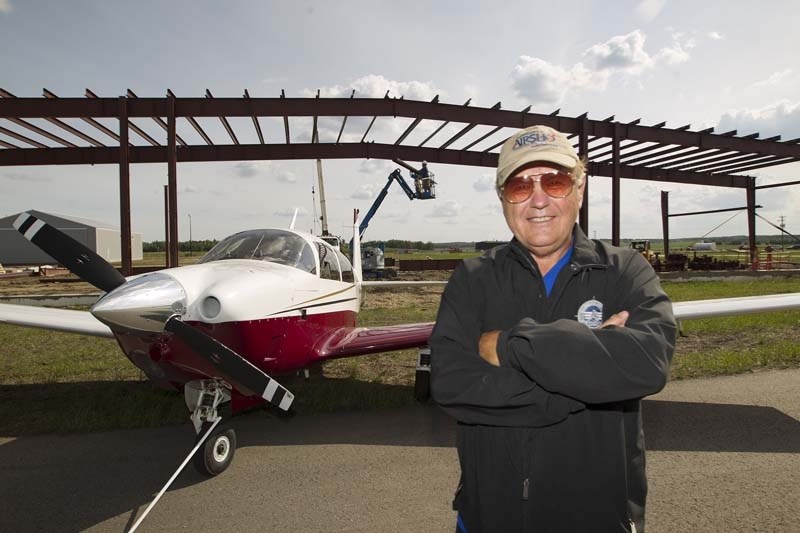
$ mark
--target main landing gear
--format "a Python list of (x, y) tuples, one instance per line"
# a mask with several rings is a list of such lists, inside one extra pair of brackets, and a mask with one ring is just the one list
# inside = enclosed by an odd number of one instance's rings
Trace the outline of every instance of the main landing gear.
[(221, 424), (222, 418), (218, 411), (222, 404), (231, 400), (231, 394), (229, 388), (220, 380), (209, 379), (192, 381), (187, 383), (184, 391), (187, 408), (192, 412), (191, 419), (197, 435), (195, 445), (202, 443), (194, 455), (193, 464), (199, 473), (209, 476), (215, 476), (225, 471), (232, 462), (236, 449), (237, 441), (235, 432), (233, 428)]
[(418, 361), (416, 367), (414, 390), (414, 396), (417, 401), (424, 403), (430, 399), (430, 373), (431, 351), (428, 346), (418, 349)]

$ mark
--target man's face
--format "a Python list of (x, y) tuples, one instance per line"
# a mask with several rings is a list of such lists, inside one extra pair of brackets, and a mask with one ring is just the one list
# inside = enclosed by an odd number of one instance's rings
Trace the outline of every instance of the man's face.
[[(530, 251), (536, 259), (554, 262), (561, 257), (570, 245), (572, 229), (577, 218), (582, 202), (584, 183), (579, 187), (573, 186), (572, 190), (565, 198), (554, 198), (549, 196), (542, 190), (541, 183), (535, 183), (530, 199), (517, 204), (511, 204), (501, 199), (503, 211), (508, 226), (518, 241)], [(517, 170), (509, 179), (525, 175), (537, 175), (552, 172), (560, 167), (546, 163), (532, 163)]]

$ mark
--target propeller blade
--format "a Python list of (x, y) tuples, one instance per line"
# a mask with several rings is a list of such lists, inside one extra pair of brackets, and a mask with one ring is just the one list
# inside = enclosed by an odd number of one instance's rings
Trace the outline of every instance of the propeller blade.
[(174, 316), (168, 320), (165, 326), (165, 330), (174, 333), (197, 353), (205, 358), (235, 383), (240, 391), (246, 394), (260, 396), (283, 410), (288, 411), (294, 398), (293, 394), (268, 375), (231, 349), (199, 330), (181, 321), (178, 317)]
[(110, 263), (88, 248), (71, 237), (31, 214), (26, 212), (21, 214), (16, 220), (13, 225), (24, 237), (55, 259), (79, 277), (105, 292), (109, 292), (127, 281)]

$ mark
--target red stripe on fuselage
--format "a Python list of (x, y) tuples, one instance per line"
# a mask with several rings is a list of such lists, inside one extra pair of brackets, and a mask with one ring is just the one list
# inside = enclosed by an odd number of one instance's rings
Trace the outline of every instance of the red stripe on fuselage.
[[(314, 346), (321, 338), (342, 327), (355, 327), (357, 314), (353, 311), (340, 311), (331, 313), (309, 314), (304, 318), (299, 316), (214, 324), (195, 322), (189, 323), (225, 345), (246, 359), (256, 367), (273, 376), (302, 369), (317, 361)], [(117, 334), (118, 342), (130, 359), (155, 381), (180, 386), (189, 380), (220, 376), (218, 372), (208, 360), (194, 352), (176, 336), (164, 334), (147, 337), (140, 337), (124, 334)], [(141, 363), (143, 353), (148, 354), (149, 362)]]

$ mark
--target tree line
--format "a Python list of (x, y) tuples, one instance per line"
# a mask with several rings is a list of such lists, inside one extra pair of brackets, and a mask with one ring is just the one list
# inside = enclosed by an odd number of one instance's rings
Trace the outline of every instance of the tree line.
[(383, 241), (368, 241), (363, 243), (362, 246), (366, 246), (371, 247), (378, 246), (379, 242), (382, 242), (387, 249), (409, 249), (428, 250), (432, 250), (435, 248), (434, 243), (430, 242), (415, 241), (394, 239), (391, 239)]
[[(179, 241), (179, 252), (206, 252), (219, 242), (215, 239), (213, 240), (205, 240)], [(162, 241), (143, 242), (143, 252), (166, 252), (166, 245), (165, 241), (161, 240)]]

